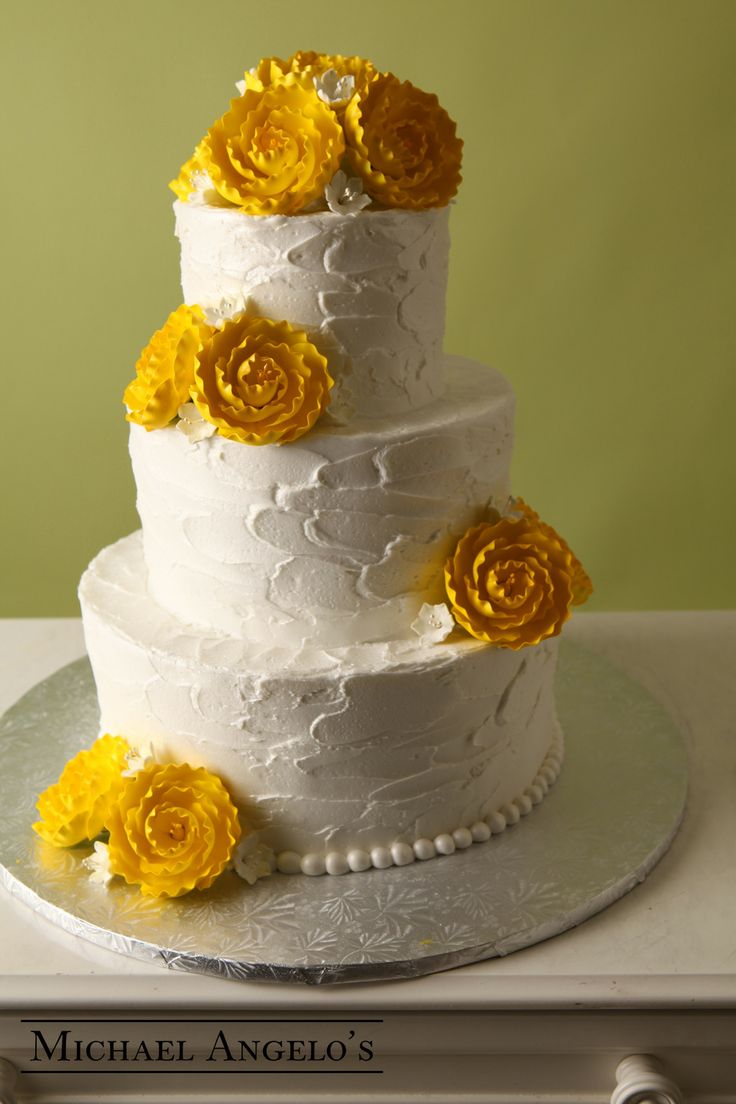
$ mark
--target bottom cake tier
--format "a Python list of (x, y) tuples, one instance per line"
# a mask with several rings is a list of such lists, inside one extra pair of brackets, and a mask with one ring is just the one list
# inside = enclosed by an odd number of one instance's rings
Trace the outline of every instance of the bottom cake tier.
[(518, 651), (494, 648), (466, 636), (426, 645), (418, 637), (325, 650), (310, 646), (299, 651), (214, 634), (177, 620), (148, 595), (140, 532), (102, 551), (84, 574), (79, 590), (87, 647), (97, 686), (103, 731), (125, 736), (135, 748), (150, 745), (155, 758), (206, 767), (222, 778), (245, 819), (275, 853), (277, 867), (286, 873), (333, 874), (404, 864), (480, 843), (532, 810), (558, 775), (562, 755), (562, 738), (555, 715), (553, 684), (557, 639)]

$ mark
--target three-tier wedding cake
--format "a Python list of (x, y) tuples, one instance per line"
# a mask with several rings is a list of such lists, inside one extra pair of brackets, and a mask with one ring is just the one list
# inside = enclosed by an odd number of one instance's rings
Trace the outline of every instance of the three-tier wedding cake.
[[(231, 862), (250, 880), (271, 870), (316, 875), (399, 866), (484, 842), (539, 804), (560, 769), (563, 746), (552, 698), (557, 636), (571, 605), (587, 597), (590, 582), (567, 545), (526, 503), (509, 495), (514, 398), (507, 380), (488, 367), (443, 352), (449, 202), (460, 181), (461, 142), (437, 99), (359, 59), (299, 53), (289, 60), (266, 59), (246, 75), (227, 113), (213, 125), (174, 184), (184, 301), (144, 350), (125, 397), (141, 530), (99, 553), (81, 580), (80, 594), (86, 640), (99, 696), (102, 732), (125, 741), (124, 801), (103, 819), (110, 835), (107, 871), (165, 895), (205, 886)], [(208, 848), (215, 855), (204, 875), (179, 873)], [(228, 799), (238, 816), (216, 812)]]

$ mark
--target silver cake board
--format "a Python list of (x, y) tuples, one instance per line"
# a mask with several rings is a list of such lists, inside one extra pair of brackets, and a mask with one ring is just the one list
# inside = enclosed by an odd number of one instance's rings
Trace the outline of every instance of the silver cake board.
[(68, 665), (26, 693), (0, 720), (0, 809), (0, 880), (7, 890), (53, 924), (96, 945), (173, 969), (236, 979), (315, 984), (409, 978), (508, 954), (570, 929), (616, 901), (645, 878), (670, 845), (684, 813), (688, 766), (681, 736), (663, 709), (644, 689), (603, 659), (562, 641), (557, 681), (558, 710), (566, 741), (566, 759), (559, 781), (529, 816), (491, 840), (450, 856), (381, 871), (315, 878), (275, 874), (250, 887), (229, 871), (209, 890), (173, 900), (148, 899), (117, 878), (107, 887), (92, 882), (83, 862), (91, 847), (55, 849), (38, 838), (31, 828), (37, 794), (56, 779), (65, 762), (98, 735), (98, 711), (91, 671), (86, 658)]

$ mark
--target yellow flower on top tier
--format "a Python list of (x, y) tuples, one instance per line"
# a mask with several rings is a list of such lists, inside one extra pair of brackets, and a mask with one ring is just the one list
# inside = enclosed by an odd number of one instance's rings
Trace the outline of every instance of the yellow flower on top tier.
[(126, 784), (108, 820), (110, 871), (139, 886), (145, 896), (178, 897), (194, 889), (206, 889), (227, 866), (241, 833), (237, 812), (221, 780), (203, 768), (196, 769), (186, 764), (153, 765), (137, 772)]
[(445, 583), (454, 619), (474, 637), (499, 646), (517, 650), (557, 634), (568, 617), (572, 596), (571, 576), (572, 572), (571, 554), (549, 526), (541, 526), (526, 518), (499, 517), (496, 521), (481, 524), (470, 529), (461, 539), (445, 567)]
[(261, 59), (257, 66), (244, 74), (243, 87), (259, 91), (288, 79), (295, 80), (304, 87), (310, 87), (316, 78), (320, 77), (329, 70), (334, 70), (338, 78), (353, 77), (355, 84), (363, 85), (377, 72), (371, 62), (358, 56), (331, 55), (312, 51), (298, 51), (287, 59), (272, 57)]
[(202, 348), (195, 371), (195, 382), (191, 398), (203, 417), (216, 426), (221, 435), (249, 444), (281, 444), (295, 440), (307, 432), (326, 408), (333, 381), (329, 374), (326, 360), (308, 340), (306, 334), (286, 323), (253, 316), (246, 312), (225, 323)]
[(557, 539), (564, 549), (570, 552), (572, 568), (571, 582), (573, 595), (572, 604), (577, 605), (585, 603), (591, 595), (594, 589), (592, 581), (578, 558), (574, 554), (565, 540), (550, 526), (541, 520), (537, 512), (520, 497), (513, 499), (515, 509), (519, 511), (522, 515)]
[(93, 840), (106, 826), (110, 810), (123, 788), (125, 781), (122, 775), (130, 749), (124, 738), (105, 734), (88, 749), (82, 750), (66, 764), (57, 782), (45, 790), (38, 799), (37, 807), (42, 819), (33, 825), (34, 829), (43, 839), (57, 847), (73, 846), (85, 840)]
[(154, 334), (136, 364), (136, 377), (125, 390), (123, 400), (128, 408), (127, 420), (143, 426), (148, 430), (165, 427), (174, 419), (180, 406), (187, 402), (194, 379), (195, 362), (203, 341), (212, 331), (199, 307), (183, 305), (170, 314), (164, 326)]
[(216, 192), (201, 162), (202, 151), (200, 143), (195, 149), (191, 158), (182, 165), (178, 177), (169, 183), (169, 187), (179, 199), (185, 202), (197, 201), (216, 206), (229, 206)]
[(198, 149), (198, 162), (222, 198), (251, 215), (293, 214), (319, 198), (339, 167), (344, 150), (343, 133), (335, 114), (319, 97), (314, 87), (303, 87), (293, 80), (271, 85), (263, 91), (246, 88), (242, 96), (233, 100), (228, 112), (213, 125)]
[(366, 193), (384, 206), (418, 210), (446, 205), (455, 194), (461, 180), (462, 141), (457, 137), (455, 124), (440, 105), (436, 96), (424, 92), (390, 74), (378, 74), (357, 92), (346, 108), (344, 124), (348, 158), (354, 172), (362, 177)]

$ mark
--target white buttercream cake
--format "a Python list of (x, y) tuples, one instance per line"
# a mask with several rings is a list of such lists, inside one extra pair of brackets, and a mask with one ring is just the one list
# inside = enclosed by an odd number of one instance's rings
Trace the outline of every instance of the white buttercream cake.
[(245, 312), (299, 326), (327, 362), (334, 384), (325, 415), (297, 440), (253, 446), (214, 431), (192, 432), (186, 408), (165, 427), (131, 424), (130, 445), (142, 529), (101, 552), (84, 574), (79, 591), (86, 639), (99, 696), (102, 727), (165, 760), (185, 761), (217, 773), (284, 873), (335, 874), (406, 864), (484, 842), (538, 805), (559, 771), (563, 747), (553, 697), (556, 633), (524, 647), (497, 646), (456, 627), (448, 609), (442, 568), (465, 531), (509, 503), (514, 397), (508, 382), (491, 368), (442, 352), (449, 238), (447, 204), (420, 210), (388, 209), (375, 203), (347, 214), (326, 210), (263, 216), (205, 200), (196, 190), (175, 205), (185, 303), (198, 305), (212, 327)]

